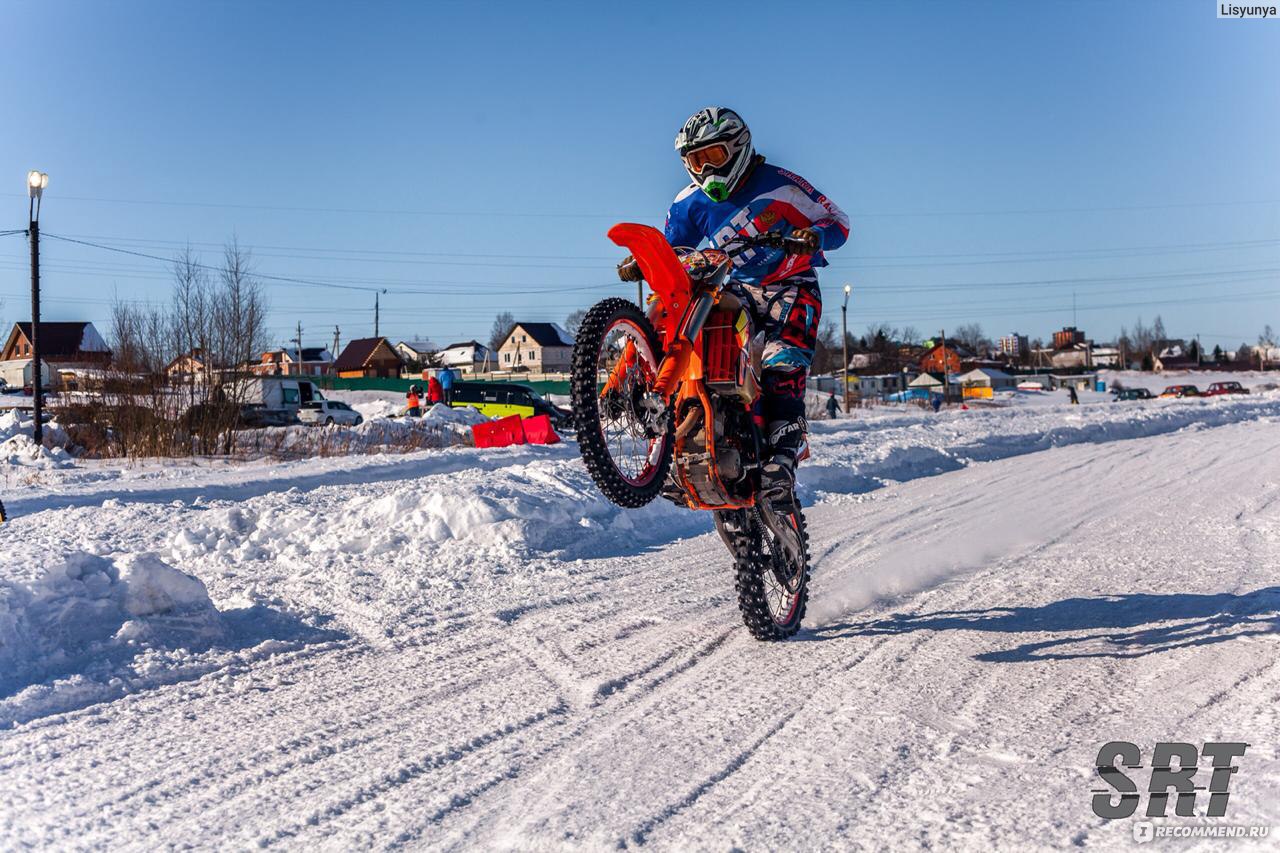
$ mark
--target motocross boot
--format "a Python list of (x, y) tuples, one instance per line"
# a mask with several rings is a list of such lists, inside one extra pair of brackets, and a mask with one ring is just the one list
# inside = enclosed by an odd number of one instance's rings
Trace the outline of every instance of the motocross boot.
[(768, 423), (767, 431), (771, 452), (770, 458), (762, 465), (760, 498), (778, 512), (792, 512), (796, 508), (795, 489), (795, 468), (807, 431), (805, 417), (801, 416), (794, 420), (779, 420)]

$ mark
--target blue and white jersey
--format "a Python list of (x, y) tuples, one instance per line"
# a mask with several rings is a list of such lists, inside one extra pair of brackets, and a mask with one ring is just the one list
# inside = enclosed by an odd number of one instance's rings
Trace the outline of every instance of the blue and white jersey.
[(823, 253), (843, 246), (849, 234), (849, 219), (837, 206), (801, 177), (777, 166), (761, 162), (753, 170), (743, 185), (723, 202), (714, 202), (692, 182), (678, 194), (668, 212), (664, 234), (672, 246), (695, 248), (706, 238), (714, 248), (737, 235), (751, 236), (768, 231), (781, 232), (784, 236), (799, 228), (810, 228), (821, 237), (821, 250), (813, 256), (788, 255), (781, 249), (755, 248), (735, 257), (734, 280), (761, 286), (828, 264)]

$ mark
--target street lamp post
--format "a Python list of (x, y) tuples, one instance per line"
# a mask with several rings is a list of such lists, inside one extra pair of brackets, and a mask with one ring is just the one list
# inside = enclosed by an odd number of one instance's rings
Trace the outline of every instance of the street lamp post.
[(843, 357), (841, 374), (844, 387), (843, 396), (844, 412), (848, 415), (850, 402), (849, 393), (849, 386), (847, 373), (849, 360), (848, 351), (847, 316), (847, 309), (851, 291), (851, 285), (847, 284), (843, 288), (844, 298), (842, 309), (842, 349)]
[(42, 427), (43, 409), (43, 376), (40, 343), (39, 223), (39, 215), (43, 189), (48, 185), (48, 174), (33, 170), (28, 173), (27, 182), (29, 201), (29, 232), (31, 275), (31, 326), (33, 413), (33, 440), (37, 448), (42, 445), (43, 433)]

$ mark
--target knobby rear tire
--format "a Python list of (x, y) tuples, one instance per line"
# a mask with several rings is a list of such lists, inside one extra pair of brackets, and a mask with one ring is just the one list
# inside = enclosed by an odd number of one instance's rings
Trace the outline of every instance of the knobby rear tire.
[(639, 508), (651, 502), (659, 493), (668, 475), (672, 461), (674, 443), (670, 430), (660, 439), (663, 443), (658, 462), (650, 477), (642, 485), (627, 480), (613, 461), (602, 430), (598, 381), (599, 355), (606, 336), (612, 327), (621, 320), (628, 321), (645, 335), (652, 352), (656, 355), (661, 353), (658, 337), (649, 320), (636, 304), (621, 298), (609, 298), (598, 303), (589, 310), (578, 331), (571, 361), (570, 391), (579, 448), (589, 473), (607, 499), (623, 508)]

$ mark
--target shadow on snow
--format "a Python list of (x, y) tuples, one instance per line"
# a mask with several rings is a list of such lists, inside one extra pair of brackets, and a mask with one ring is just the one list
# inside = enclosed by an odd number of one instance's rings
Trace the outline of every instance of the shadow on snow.
[(826, 640), (848, 637), (902, 634), (918, 631), (966, 630), (1013, 634), (1027, 633), (1063, 635), (976, 655), (976, 661), (1007, 663), (1088, 658), (1134, 658), (1181, 648), (1219, 643), (1244, 637), (1280, 633), (1280, 587), (1268, 587), (1241, 594), (1138, 593), (1067, 599), (1040, 606), (946, 611), (918, 614), (897, 614), (885, 619), (820, 627), (807, 632), (811, 639)]

